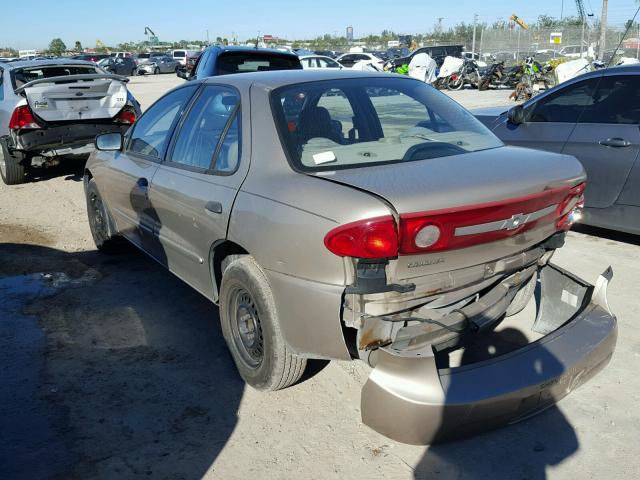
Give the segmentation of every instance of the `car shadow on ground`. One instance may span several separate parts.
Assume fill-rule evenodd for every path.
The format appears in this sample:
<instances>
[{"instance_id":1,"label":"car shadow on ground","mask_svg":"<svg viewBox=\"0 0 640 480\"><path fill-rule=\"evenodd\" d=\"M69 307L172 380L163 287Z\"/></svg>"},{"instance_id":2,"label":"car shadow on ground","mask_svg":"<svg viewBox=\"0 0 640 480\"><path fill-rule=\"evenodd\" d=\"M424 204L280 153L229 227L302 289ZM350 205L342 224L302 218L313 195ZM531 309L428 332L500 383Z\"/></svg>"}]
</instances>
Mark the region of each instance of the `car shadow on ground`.
<instances>
[{"instance_id":1,"label":"car shadow on ground","mask_svg":"<svg viewBox=\"0 0 640 480\"><path fill-rule=\"evenodd\" d=\"M47 181L61 177L65 177L65 180L82 181L84 168L86 161L85 159L77 159L63 159L58 165L50 167L34 167L30 169L27 178L27 183L33 183Z\"/></svg>"},{"instance_id":2,"label":"car shadow on ground","mask_svg":"<svg viewBox=\"0 0 640 480\"><path fill-rule=\"evenodd\" d=\"M435 478L445 480L453 479L460 480L543 480L547 478L547 469L560 464L579 450L579 444L575 431L558 407L554 406L539 415L516 424L459 441L431 446L415 468L415 480L425 480Z\"/></svg>"},{"instance_id":3,"label":"car shadow on ground","mask_svg":"<svg viewBox=\"0 0 640 480\"><path fill-rule=\"evenodd\" d=\"M454 442L431 445L415 469L415 480L423 480L435 478L446 480L451 479L542 480L547 478L546 472L548 467L557 465L578 451L579 443L575 431L558 407L553 405L541 413L512 425ZM493 352L488 356L493 357L508 353L519 345L525 345L529 342L518 328L507 328L501 331L489 333L481 340L465 349L460 365L470 365L477 361L487 359L487 352ZM555 371L563 368L557 359L549 351L541 349L531 367L531 372L519 372L526 377L541 374L546 370ZM480 404L475 407L493 415L499 413L511 416L515 404L504 402L504 404L484 407ZM456 381L452 379L447 395L453 405L462 397L468 396L469 392L456 390ZM520 402L520 408L534 400L542 409L550 401L542 399L549 394L541 392L530 396ZM443 422L436 436L449 437L452 429ZM456 424L457 419L444 413L443 417ZM476 425L476 430L481 430L484 426ZM520 374L514 370L513 375ZM491 379L486 380L491 385Z\"/></svg>"},{"instance_id":4,"label":"car shadow on ground","mask_svg":"<svg viewBox=\"0 0 640 480\"><path fill-rule=\"evenodd\" d=\"M244 388L221 335L217 307L134 248L110 257L96 252L68 253L41 246L6 243L0 245L0 295L4 304L0 326L0 344L2 351L0 410L10 413L0 417L1 478L199 478L212 469L213 463L233 433Z\"/></svg>"}]
</instances>

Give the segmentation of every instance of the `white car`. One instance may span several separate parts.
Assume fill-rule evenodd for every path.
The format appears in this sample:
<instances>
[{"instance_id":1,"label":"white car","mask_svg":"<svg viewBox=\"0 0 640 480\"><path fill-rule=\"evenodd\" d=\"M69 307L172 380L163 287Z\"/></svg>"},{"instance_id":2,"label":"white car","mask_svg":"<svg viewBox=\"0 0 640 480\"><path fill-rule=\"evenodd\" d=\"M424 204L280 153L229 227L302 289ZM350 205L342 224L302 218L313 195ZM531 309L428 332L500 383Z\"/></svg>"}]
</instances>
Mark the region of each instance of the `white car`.
<instances>
[{"instance_id":1,"label":"white car","mask_svg":"<svg viewBox=\"0 0 640 480\"><path fill-rule=\"evenodd\" d=\"M329 57L320 55L309 55L307 56L301 56L300 59L303 69L316 69L335 68L340 69L345 68L335 60Z\"/></svg>"},{"instance_id":2,"label":"white car","mask_svg":"<svg viewBox=\"0 0 640 480\"><path fill-rule=\"evenodd\" d=\"M583 46L577 45L573 45L569 46L565 46L558 52L558 56L562 57L573 58L577 58L586 57L588 54L588 48Z\"/></svg>"},{"instance_id":3,"label":"white car","mask_svg":"<svg viewBox=\"0 0 640 480\"><path fill-rule=\"evenodd\" d=\"M346 68L352 68L356 64L363 61L374 66L378 70L383 71L384 61L371 53L363 52L361 53L346 53L338 57L338 58L335 60Z\"/></svg>"}]
</instances>

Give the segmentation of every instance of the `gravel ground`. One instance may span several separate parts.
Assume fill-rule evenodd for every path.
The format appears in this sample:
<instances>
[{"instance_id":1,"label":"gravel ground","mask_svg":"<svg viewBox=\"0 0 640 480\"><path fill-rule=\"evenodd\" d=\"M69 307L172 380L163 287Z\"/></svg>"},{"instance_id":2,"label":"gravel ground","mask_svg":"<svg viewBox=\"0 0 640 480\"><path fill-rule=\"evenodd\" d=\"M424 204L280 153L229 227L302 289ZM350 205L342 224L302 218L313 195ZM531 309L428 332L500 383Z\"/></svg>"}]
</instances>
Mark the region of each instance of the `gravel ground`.
<instances>
[{"instance_id":1,"label":"gravel ground","mask_svg":"<svg viewBox=\"0 0 640 480\"><path fill-rule=\"evenodd\" d=\"M67 165L51 170L33 183L12 187L0 186L0 468L0 478L93 478L228 479L265 478L514 479L635 478L639 477L640 383L636 370L640 357L640 336L634 327L638 316L637 283L640 278L640 238L589 229L571 233L567 246L556 254L557 263L592 281L609 264L616 274L609 290L611 307L619 315L620 333L616 354L608 368L557 406L528 421L459 442L429 448L402 445L379 435L360 423L359 396L368 372L360 363L315 362L300 385L267 395L245 387L236 374L219 331L217 308L134 249L116 257L96 253L87 226L80 165ZM145 108L181 80L172 75L133 78L129 86ZM468 90L451 95L467 108L508 104L508 91L480 92Z\"/></svg>"}]
</instances>

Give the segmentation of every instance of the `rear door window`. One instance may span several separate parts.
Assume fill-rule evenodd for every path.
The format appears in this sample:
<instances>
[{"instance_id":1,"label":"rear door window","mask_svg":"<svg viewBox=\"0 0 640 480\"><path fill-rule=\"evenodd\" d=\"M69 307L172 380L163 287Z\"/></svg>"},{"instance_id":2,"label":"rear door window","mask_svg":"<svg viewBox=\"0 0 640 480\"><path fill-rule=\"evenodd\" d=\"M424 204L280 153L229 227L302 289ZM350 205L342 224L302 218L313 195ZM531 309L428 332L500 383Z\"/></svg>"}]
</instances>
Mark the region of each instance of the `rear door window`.
<instances>
[{"instance_id":1,"label":"rear door window","mask_svg":"<svg viewBox=\"0 0 640 480\"><path fill-rule=\"evenodd\" d=\"M170 162L177 165L200 171L216 171L225 173L234 172L238 164L239 154L238 137L238 124L237 119L239 107L239 97L236 91L229 88L217 86L209 86L204 89L195 102L179 131L176 142L170 157Z\"/></svg>"},{"instance_id":2,"label":"rear door window","mask_svg":"<svg viewBox=\"0 0 640 480\"><path fill-rule=\"evenodd\" d=\"M596 89L591 104L585 108L579 119L579 123L629 124L640 125L640 89L638 85L640 81L640 76L629 76L616 75L603 77Z\"/></svg>"}]
</instances>

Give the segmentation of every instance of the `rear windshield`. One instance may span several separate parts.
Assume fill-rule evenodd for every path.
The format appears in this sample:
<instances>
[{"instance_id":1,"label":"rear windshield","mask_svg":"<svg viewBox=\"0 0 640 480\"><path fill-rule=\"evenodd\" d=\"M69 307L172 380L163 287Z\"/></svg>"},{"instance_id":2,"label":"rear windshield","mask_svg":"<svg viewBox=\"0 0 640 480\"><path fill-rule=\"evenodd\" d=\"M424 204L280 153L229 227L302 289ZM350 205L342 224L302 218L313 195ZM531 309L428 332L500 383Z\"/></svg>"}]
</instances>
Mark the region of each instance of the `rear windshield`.
<instances>
[{"instance_id":1,"label":"rear windshield","mask_svg":"<svg viewBox=\"0 0 640 480\"><path fill-rule=\"evenodd\" d=\"M96 74L103 73L102 69L89 65L76 65L70 66L60 65L50 66L27 67L17 69L12 72L13 88L16 89L31 81L43 78L83 74Z\"/></svg>"},{"instance_id":2,"label":"rear windshield","mask_svg":"<svg viewBox=\"0 0 640 480\"><path fill-rule=\"evenodd\" d=\"M150 54L148 53L140 53L138 56L138 58L150 58Z\"/></svg>"},{"instance_id":3,"label":"rear windshield","mask_svg":"<svg viewBox=\"0 0 640 480\"><path fill-rule=\"evenodd\" d=\"M272 105L284 147L295 169L306 171L323 171L420 160L449 156L500 147L503 143L467 111L448 97L422 82L399 78L363 78L312 82L283 87L272 92Z\"/></svg>"},{"instance_id":4,"label":"rear windshield","mask_svg":"<svg viewBox=\"0 0 640 480\"><path fill-rule=\"evenodd\" d=\"M280 56L271 54L267 54L240 52L227 52L222 54L218 57L217 64L217 74L220 75L251 72L261 71L280 70L301 69L302 67L298 58L290 56Z\"/></svg>"},{"instance_id":5,"label":"rear windshield","mask_svg":"<svg viewBox=\"0 0 640 480\"><path fill-rule=\"evenodd\" d=\"M186 52L184 51L176 51L173 53L173 57L180 57L182 58L186 56Z\"/></svg>"}]
</instances>

